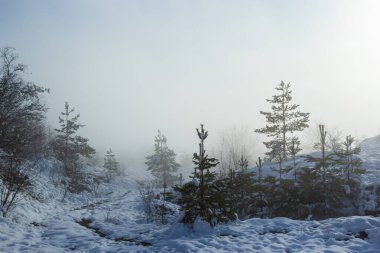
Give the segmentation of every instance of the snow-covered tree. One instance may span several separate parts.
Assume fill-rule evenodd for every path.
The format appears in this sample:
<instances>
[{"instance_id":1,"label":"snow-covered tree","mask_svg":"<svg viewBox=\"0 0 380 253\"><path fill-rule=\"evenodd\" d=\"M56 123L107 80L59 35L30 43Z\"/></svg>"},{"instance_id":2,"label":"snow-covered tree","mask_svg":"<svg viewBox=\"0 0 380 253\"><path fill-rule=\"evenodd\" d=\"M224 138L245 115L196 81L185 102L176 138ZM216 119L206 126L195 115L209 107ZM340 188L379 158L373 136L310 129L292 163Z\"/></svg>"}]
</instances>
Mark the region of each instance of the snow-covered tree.
<instances>
[{"instance_id":1,"label":"snow-covered tree","mask_svg":"<svg viewBox=\"0 0 380 253\"><path fill-rule=\"evenodd\" d=\"M272 99L266 99L272 105L271 107L272 111L268 112L260 111L261 114L265 116L267 123L265 127L255 130L255 132L264 134L271 139L263 143L269 151L266 153L271 160L276 160L279 164L279 175L281 180L283 172L283 162L288 156L289 152L288 148L291 143L291 138L289 138L289 134L294 134L295 132L302 131L310 125L308 125L309 119L309 113L303 113L298 110L299 104L292 104L292 92L290 88L290 83L286 84L282 81L275 89L280 93L272 96Z\"/></svg>"},{"instance_id":2,"label":"snow-covered tree","mask_svg":"<svg viewBox=\"0 0 380 253\"><path fill-rule=\"evenodd\" d=\"M167 139L159 130L155 138L154 150L154 154L150 156L146 157L146 162L144 163L148 166L147 170L151 172L154 177L156 177L157 181L165 187L173 185L177 178L175 174L178 170L180 166L176 161L176 155L174 151L167 146Z\"/></svg>"},{"instance_id":3,"label":"snow-covered tree","mask_svg":"<svg viewBox=\"0 0 380 253\"><path fill-rule=\"evenodd\" d=\"M106 154L104 158L104 168L108 169L107 170L106 175L107 173L107 179L109 180L113 178L115 176L119 174L119 164L116 160L115 155L112 150L113 149L109 149L106 153Z\"/></svg>"}]
</instances>

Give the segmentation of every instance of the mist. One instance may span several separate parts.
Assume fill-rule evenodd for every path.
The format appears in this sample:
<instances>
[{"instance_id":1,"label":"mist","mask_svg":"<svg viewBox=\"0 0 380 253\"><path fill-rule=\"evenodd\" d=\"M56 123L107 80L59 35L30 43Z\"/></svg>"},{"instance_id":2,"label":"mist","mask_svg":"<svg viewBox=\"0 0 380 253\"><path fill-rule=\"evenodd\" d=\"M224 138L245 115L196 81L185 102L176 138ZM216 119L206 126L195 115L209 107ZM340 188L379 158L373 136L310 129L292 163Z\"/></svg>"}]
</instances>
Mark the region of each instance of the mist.
<instances>
[{"instance_id":1,"label":"mist","mask_svg":"<svg viewBox=\"0 0 380 253\"><path fill-rule=\"evenodd\" d=\"M198 148L195 128L204 123L210 134L207 149L213 151L218 150L221 137L227 128L244 128L248 139L255 143L249 153L253 157L263 153L262 138L253 131L264 125L264 119L258 111L271 109L265 99L270 98L281 79L292 84L294 102L300 104L303 111L310 112L312 125L322 123L363 139L380 133L380 118L375 116L380 105L380 73L378 69L380 58L380 17L377 12L380 6L379 1L168 1L1 1L0 14L0 47L11 46L16 48L22 62L28 65L28 79L51 90L45 97L49 109L47 119L52 128L57 127L59 114L67 100L80 115L80 122L86 126L79 132L89 139L101 160L107 149L112 148L123 165L131 170L145 171L144 158L153 151L153 140L159 128L167 137L169 146L181 157L190 157Z\"/></svg>"},{"instance_id":2,"label":"mist","mask_svg":"<svg viewBox=\"0 0 380 253\"><path fill-rule=\"evenodd\" d=\"M380 1L376 0L207 0L0 0L0 252L315 252L380 252L380 98Z\"/></svg>"}]
</instances>

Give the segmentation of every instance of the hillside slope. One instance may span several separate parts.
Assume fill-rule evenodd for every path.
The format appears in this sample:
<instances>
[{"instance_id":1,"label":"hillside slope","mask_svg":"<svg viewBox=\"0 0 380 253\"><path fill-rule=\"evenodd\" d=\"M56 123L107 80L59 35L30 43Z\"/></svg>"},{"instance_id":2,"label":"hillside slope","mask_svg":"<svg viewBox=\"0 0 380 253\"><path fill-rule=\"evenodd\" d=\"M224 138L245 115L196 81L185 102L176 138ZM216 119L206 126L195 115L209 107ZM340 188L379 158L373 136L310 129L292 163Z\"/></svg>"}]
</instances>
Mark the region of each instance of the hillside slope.
<instances>
[{"instance_id":1,"label":"hillside slope","mask_svg":"<svg viewBox=\"0 0 380 253\"><path fill-rule=\"evenodd\" d=\"M367 169L367 174L363 176L363 178L366 184L374 183L375 184L380 184L380 135L370 138L368 138L364 140L360 143L361 151L360 157L362 158L363 162L363 167Z\"/></svg>"},{"instance_id":2,"label":"hillside slope","mask_svg":"<svg viewBox=\"0 0 380 253\"><path fill-rule=\"evenodd\" d=\"M318 221L298 221L285 218L261 219L257 218L234 222L211 228L205 223L198 221L192 230L177 221L180 216L179 212L174 212L172 224L162 225L152 222L146 222L143 212L142 202L138 184L127 176L120 176L110 184L102 184L98 196L89 193L69 194L66 200L62 202L62 191L52 184L49 172L54 165L46 161L39 176L35 181L35 190L40 196L39 200L28 197L23 199L9 217L0 219L0 252L143 252L374 252L380 252L380 218L366 216L360 217L356 216ZM364 140L360 145L362 149L361 157L369 173L363 177L367 184L380 182L380 136ZM97 172L100 168L88 168Z\"/></svg>"},{"instance_id":3,"label":"hillside slope","mask_svg":"<svg viewBox=\"0 0 380 253\"><path fill-rule=\"evenodd\" d=\"M163 225L145 222L142 212L140 196L135 183L127 178L119 178L112 187L107 188L104 195L96 198L86 194L76 196L71 195L67 201L63 203L56 199L42 202L31 200L20 205L10 217L0 219L0 252L179 252L317 252L369 252L374 253L380 251L380 218L368 217L350 217L317 221L298 221L285 218L263 219L256 218L243 221L239 221L211 228L206 224L200 221L196 223L193 231L177 221L170 225ZM45 187L53 195L57 194L52 189Z\"/></svg>"}]
</instances>

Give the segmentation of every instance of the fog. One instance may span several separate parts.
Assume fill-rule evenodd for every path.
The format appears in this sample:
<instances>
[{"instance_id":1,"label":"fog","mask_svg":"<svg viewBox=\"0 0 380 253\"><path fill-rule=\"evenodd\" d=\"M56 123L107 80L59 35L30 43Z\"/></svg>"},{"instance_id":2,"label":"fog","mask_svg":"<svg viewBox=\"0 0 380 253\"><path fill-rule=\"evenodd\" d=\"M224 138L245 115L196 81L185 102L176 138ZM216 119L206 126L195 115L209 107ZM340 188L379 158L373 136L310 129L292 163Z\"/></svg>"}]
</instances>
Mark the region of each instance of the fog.
<instances>
[{"instance_id":1,"label":"fog","mask_svg":"<svg viewBox=\"0 0 380 253\"><path fill-rule=\"evenodd\" d=\"M22 62L28 65L29 74L26 79L51 89L45 100L49 106L48 121L53 128L58 125L58 116L67 100L81 116L79 121L87 126L80 131L97 150L101 158L110 147L128 168L143 168L144 157L152 153L154 137L159 128L167 137L169 146L184 159L198 149L195 127L203 123L210 134L207 145L209 150L217 150L221 135L233 127L243 129L252 145L252 157L264 150L260 142L262 138L252 132L266 123L258 111L270 109L265 100L275 93L274 87L283 80L292 84L294 102L299 103L302 111L311 113L311 126L323 122L328 126L361 138L380 134L380 119L378 111L380 107L380 17L378 13L380 2L376 1L73 1L12 1L0 0L0 47L11 46L16 48Z\"/></svg>"}]
</instances>

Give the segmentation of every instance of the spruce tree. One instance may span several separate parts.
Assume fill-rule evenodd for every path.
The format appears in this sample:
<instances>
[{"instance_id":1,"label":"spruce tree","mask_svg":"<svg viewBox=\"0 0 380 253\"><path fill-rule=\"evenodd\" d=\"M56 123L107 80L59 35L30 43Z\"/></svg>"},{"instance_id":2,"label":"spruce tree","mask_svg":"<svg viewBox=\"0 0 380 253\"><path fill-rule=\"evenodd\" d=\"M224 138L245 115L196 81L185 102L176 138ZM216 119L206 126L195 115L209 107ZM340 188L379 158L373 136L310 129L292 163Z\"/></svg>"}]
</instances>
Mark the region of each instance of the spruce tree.
<instances>
[{"instance_id":1,"label":"spruce tree","mask_svg":"<svg viewBox=\"0 0 380 253\"><path fill-rule=\"evenodd\" d=\"M55 157L63 163L64 171L66 176L70 178L71 188L70 190L77 191L83 190L83 182L79 182L82 180L80 172L80 165L79 161L81 156L86 158L90 158L95 153L95 149L94 149L88 145L88 139L81 136L77 135L77 131L85 125L78 124L78 120L80 115L71 116L75 109L70 107L66 101L65 105L64 110L59 118L60 128L56 129L57 135L52 142L52 147Z\"/></svg>"},{"instance_id":2,"label":"spruce tree","mask_svg":"<svg viewBox=\"0 0 380 253\"><path fill-rule=\"evenodd\" d=\"M106 168L107 169L106 174L107 180L111 180L114 177L119 174L119 165L117 161L116 160L115 155L112 150L113 149L109 149L106 153L105 157L104 158L104 168Z\"/></svg>"},{"instance_id":3,"label":"spruce tree","mask_svg":"<svg viewBox=\"0 0 380 253\"><path fill-rule=\"evenodd\" d=\"M177 178L173 173L177 172L180 166L176 161L176 155L174 151L167 146L167 139L158 129L158 133L155 138L154 150L154 154L145 158L148 160L144 163L148 166L147 170L151 172L153 176L157 179L158 183L165 188L169 186L173 185Z\"/></svg>"},{"instance_id":4,"label":"spruce tree","mask_svg":"<svg viewBox=\"0 0 380 253\"><path fill-rule=\"evenodd\" d=\"M272 96L272 99L266 99L271 105L272 103L271 112L260 111L261 114L265 116L267 124L265 127L255 130L255 132L264 134L271 139L263 143L269 151L266 153L271 160L276 160L279 164L279 172L280 180L282 179L283 169L283 163L289 153L287 148L291 142L288 136L290 134L294 134L295 132L302 131L310 125L308 125L309 119L309 113L304 113L297 110L300 105L292 103L292 92L290 88L290 84L286 84L282 81L275 89L280 93Z\"/></svg>"}]
</instances>

